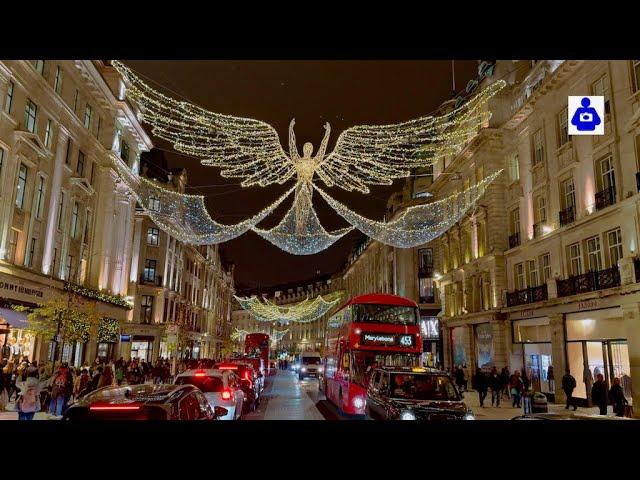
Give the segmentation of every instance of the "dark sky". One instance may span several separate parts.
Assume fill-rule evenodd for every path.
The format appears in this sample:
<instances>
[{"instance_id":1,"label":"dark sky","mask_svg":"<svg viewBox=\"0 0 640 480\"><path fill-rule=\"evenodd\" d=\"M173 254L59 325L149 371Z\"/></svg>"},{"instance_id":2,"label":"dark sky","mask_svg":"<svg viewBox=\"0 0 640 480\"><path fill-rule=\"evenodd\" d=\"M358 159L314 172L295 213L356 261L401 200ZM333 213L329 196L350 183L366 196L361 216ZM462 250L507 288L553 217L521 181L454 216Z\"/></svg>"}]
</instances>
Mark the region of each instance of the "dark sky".
<instances>
[{"instance_id":1,"label":"dark sky","mask_svg":"<svg viewBox=\"0 0 640 480\"><path fill-rule=\"evenodd\" d=\"M164 93L185 98L215 112L259 119L271 124L279 133L283 146L287 146L288 125L292 117L296 119L295 131L299 149L309 140L317 148L324 132L323 125L328 121L333 129L328 153L341 131L353 125L394 123L411 119L429 113L452 95L451 61L239 61L126 61L128 65L142 75L164 87ZM313 277L318 269L323 274L332 273L340 268L354 245L364 237L355 230L323 252L310 256L294 256L282 251L254 233L250 232L221 246L224 258L236 264L236 285L240 289L306 280ZM231 224L251 216L272 202L291 185L243 188L238 185L240 179L222 179L217 168L200 166L199 160L174 153L165 153L170 168L185 167L189 174L189 184L194 188L187 192L206 195L210 214L217 222ZM372 187L370 195L345 192L339 189L328 189L334 197L347 204L354 210L371 218L382 218L389 194L402 185L400 179L391 187ZM328 231L348 225L316 194L314 204L322 223ZM461 90L469 79L476 76L477 62L456 60L456 90ZM291 205L291 198L259 226L266 228L275 225ZM160 148L172 151L170 144L154 137L154 144Z\"/></svg>"}]
</instances>

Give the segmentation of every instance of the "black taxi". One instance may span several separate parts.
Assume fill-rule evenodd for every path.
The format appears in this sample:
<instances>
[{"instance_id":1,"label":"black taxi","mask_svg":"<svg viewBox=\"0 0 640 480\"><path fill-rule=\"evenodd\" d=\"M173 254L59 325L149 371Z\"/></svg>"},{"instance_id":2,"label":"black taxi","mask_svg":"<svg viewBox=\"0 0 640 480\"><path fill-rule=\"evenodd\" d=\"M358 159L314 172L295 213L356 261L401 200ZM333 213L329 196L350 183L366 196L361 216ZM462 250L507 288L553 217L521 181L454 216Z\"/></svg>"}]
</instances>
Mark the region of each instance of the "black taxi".
<instances>
[{"instance_id":1,"label":"black taxi","mask_svg":"<svg viewBox=\"0 0 640 480\"><path fill-rule=\"evenodd\" d=\"M369 378L369 384L367 394L366 417L376 420L416 420L420 421L451 420L475 420L474 415L462 400L462 396L458 391L447 373L433 368L387 366L374 369Z\"/></svg>"}]
</instances>

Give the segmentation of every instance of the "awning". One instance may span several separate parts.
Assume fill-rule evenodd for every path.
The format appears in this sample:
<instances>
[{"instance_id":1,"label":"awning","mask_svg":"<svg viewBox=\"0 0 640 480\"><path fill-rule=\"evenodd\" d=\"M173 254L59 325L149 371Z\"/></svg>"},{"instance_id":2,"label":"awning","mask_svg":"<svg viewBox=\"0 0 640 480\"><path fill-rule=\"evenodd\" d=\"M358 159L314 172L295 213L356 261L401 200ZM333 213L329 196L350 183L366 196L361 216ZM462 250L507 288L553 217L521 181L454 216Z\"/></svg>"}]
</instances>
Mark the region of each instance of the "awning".
<instances>
[{"instance_id":1,"label":"awning","mask_svg":"<svg viewBox=\"0 0 640 480\"><path fill-rule=\"evenodd\" d=\"M28 326L28 322L27 313L23 312L19 312L12 309L0 308L0 324L7 323L11 326L15 328L25 328Z\"/></svg>"}]
</instances>

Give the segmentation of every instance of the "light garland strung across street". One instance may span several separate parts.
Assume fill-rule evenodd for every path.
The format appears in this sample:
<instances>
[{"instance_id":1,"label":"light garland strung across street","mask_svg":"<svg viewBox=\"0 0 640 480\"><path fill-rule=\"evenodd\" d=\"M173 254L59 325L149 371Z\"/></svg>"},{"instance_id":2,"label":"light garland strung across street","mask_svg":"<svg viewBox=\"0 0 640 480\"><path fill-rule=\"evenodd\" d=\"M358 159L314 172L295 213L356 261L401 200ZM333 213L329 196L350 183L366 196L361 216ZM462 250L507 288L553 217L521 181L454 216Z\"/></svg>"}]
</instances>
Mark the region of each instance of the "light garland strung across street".
<instances>
[{"instance_id":1,"label":"light garland strung across street","mask_svg":"<svg viewBox=\"0 0 640 480\"><path fill-rule=\"evenodd\" d=\"M400 248L409 248L418 246L437 238L458 222L484 193L486 189L503 171L499 170L468 189L438 201L426 204L409 207L396 218L388 222L377 221L368 219L354 212L319 188L315 186L325 200L346 220L368 236L384 244Z\"/></svg>"},{"instance_id":2,"label":"light garland strung across street","mask_svg":"<svg viewBox=\"0 0 640 480\"><path fill-rule=\"evenodd\" d=\"M298 303L291 305L280 306L266 299L260 300L257 296L247 297L241 297L235 296L236 299L244 309L250 312L255 319L261 322L277 322L283 324L288 324L291 322L308 323L316 320L325 314L339 302L345 292L337 291L329 294L324 297L320 295L312 300L308 297L304 300Z\"/></svg>"},{"instance_id":3,"label":"light garland strung across street","mask_svg":"<svg viewBox=\"0 0 640 480\"><path fill-rule=\"evenodd\" d=\"M243 234L271 213L294 191L295 186L290 189L274 202L254 216L244 221L234 225L225 225L215 222L209 215L205 205L203 196L183 194L166 189L145 178L138 176L116 156L112 154L112 162L121 179L133 194L142 208L157 225L180 241L197 245L222 243Z\"/></svg>"},{"instance_id":4,"label":"light garland strung across street","mask_svg":"<svg viewBox=\"0 0 640 480\"><path fill-rule=\"evenodd\" d=\"M282 330L280 331L276 330L266 331L267 330L251 331L235 328L230 336L231 340L239 342L244 342L246 335L252 333L261 333L269 335L272 344L283 339L289 331L289 329Z\"/></svg>"},{"instance_id":5,"label":"light garland strung across street","mask_svg":"<svg viewBox=\"0 0 640 480\"><path fill-rule=\"evenodd\" d=\"M293 205L277 226L269 230L253 227L251 229L270 242L286 252L296 255L312 255L326 249L346 234L353 230L353 227L348 227L329 233L321 225L312 204L312 188L310 183L302 182L297 185Z\"/></svg>"},{"instance_id":6,"label":"light garland strung across street","mask_svg":"<svg viewBox=\"0 0 640 480\"><path fill-rule=\"evenodd\" d=\"M346 190L369 193L369 185L390 185L394 179L408 177L412 169L431 165L442 158L459 152L488 120L491 114L487 107L488 100L506 86L506 82L498 80L451 112L438 116L427 116L401 123L389 125L364 125L351 127L341 133L332 152L325 156L331 127L325 124L325 135L315 156L312 143L304 143L302 157L298 154L292 120L289 130L289 154L285 153L275 129L267 123L258 120L214 113L191 103L173 99L150 87L121 62L113 61L114 67L121 73L127 84L126 95L141 107L140 118L151 125L154 134L172 143L176 150L202 159L202 164L221 168L222 177L242 178L242 186L282 184L296 176L298 181L313 182L315 174L328 186L337 186Z\"/></svg>"}]
</instances>

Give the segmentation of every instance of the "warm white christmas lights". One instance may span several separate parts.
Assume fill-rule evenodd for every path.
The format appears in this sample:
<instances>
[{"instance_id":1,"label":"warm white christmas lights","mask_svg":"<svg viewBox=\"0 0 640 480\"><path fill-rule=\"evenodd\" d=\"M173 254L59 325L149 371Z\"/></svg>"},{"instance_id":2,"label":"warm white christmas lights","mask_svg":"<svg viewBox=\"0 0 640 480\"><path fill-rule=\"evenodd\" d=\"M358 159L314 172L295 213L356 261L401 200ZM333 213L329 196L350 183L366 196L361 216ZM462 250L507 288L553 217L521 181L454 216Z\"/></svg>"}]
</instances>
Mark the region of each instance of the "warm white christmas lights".
<instances>
[{"instance_id":1,"label":"warm white christmas lights","mask_svg":"<svg viewBox=\"0 0 640 480\"><path fill-rule=\"evenodd\" d=\"M503 171L499 170L468 189L438 201L409 207L396 218L388 222L375 221L364 217L351 210L343 204L334 199L318 187L314 186L322 196L344 219L371 238L384 244L400 248L411 248L427 243L441 235L459 221L484 193L486 189Z\"/></svg>"},{"instance_id":2,"label":"warm white christmas lights","mask_svg":"<svg viewBox=\"0 0 640 480\"><path fill-rule=\"evenodd\" d=\"M236 299L244 309L251 313L254 318L261 322L277 322L283 324L289 324L290 322L307 323L314 321L321 317L325 314L339 302L345 292L337 291L329 294L324 297L320 295L312 300L308 297L304 300L298 303L291 305L278 305L266 299L260 299L256 296L248 297L241 297L235 296Z\"/></svg>"}]
</instances>

